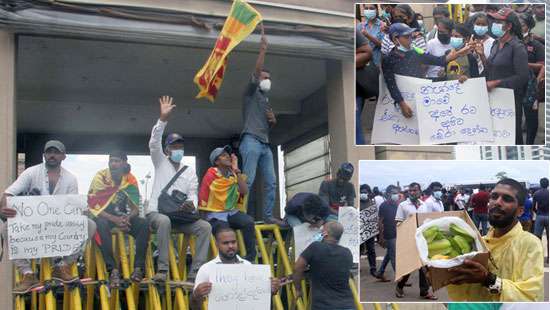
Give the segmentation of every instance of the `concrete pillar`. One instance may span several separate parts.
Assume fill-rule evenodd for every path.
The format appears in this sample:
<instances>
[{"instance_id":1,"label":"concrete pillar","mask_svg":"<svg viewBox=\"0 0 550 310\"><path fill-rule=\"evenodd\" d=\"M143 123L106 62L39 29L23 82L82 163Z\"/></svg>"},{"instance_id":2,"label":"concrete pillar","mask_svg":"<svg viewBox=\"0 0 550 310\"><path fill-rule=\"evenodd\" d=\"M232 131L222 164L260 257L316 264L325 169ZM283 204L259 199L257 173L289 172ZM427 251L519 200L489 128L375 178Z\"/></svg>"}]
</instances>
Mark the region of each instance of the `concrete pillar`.
<instances>
[{"instance_id":1,"label":"concrete pillar","mask_svg":"<svg viewBox=\"0 0 550 310\"><path fill-rule=\"evenodd\" d=\"M16 151L15 100L15 38L14 34L0 28L0 141L2 145L0 149L0 191L3 192L6 187L14 180L16 169ZM12 289L13 279L13 271L11 262L7 258L7 252L0 264L0 297L3 309L13 309Z\"/></svg>"},{"instance_id":2,"label":"concrete pillar","mask_svg":"<svg viewBox=\"0 0 550 310\"><path fill-rule=\"evenodd\" d=\"M352 163L356 169L352 181L356 187L356 191L358 191L358 160L364 160L375 159L375 154L374 147L370 146L355 147L355 124L354 65L353 61L327 61L327 82L326 86L328 113L328 123L330 139L331 161L331 169L332 177L335 177L339 166L343 162L348 161Z\"/></svg>"}]
</instances>

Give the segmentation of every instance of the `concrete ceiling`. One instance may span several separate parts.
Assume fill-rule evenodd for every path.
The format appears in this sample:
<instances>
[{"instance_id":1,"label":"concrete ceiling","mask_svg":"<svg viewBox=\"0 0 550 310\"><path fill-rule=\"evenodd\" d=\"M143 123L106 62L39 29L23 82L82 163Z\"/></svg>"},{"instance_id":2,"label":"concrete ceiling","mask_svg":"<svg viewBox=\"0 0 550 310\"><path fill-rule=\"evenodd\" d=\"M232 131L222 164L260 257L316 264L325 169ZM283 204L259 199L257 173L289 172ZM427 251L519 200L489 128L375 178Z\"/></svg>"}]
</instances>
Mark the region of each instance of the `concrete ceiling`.
<instances>
[{"instance_id":1,"label":"concrete ceiling","mask_svg":"<svg viewBox=\"0 0 550 310\"><path fill-rule=\"evenodd\" d=\"M16 71L17 105L17 124L19 132L55 134L68 133L104 134L113 133L142 135L149 133L154 122L158 116L158 96L165 94L175 96L177 110L170 124L170 130L178 131L189 137L207 137L224 138L240 132L242 125L241 109L243 92L254 66L257 54L236 50L231 54L222 89L215 103L194 99L198 89L192 81L195 74L209 56L210 50L175 46L144 44L19 35ZM267 53L266 66L272 73L273 84L270 99L275 112L279 114L295 115L300 113L302 100L324 86L327 74L324 60L307 58L271 55Z\"/></svg>"}]
</instances>

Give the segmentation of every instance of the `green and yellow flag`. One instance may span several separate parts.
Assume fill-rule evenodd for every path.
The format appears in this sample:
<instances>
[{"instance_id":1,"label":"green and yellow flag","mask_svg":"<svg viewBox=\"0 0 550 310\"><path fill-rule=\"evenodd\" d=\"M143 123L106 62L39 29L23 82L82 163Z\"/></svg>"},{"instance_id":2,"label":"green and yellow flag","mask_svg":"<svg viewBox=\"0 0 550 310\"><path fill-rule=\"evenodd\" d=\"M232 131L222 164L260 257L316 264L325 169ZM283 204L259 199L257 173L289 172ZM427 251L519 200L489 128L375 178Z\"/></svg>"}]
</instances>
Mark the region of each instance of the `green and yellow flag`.
<instances>
[{"instance_id":1,"label":"green and yellow flag","mask_svg":"<svg viewBox=\"0 0 550 310\"><path fill-rule=\"evenodd\" d=\"M255 29L257 25L262 19L261 14L243 0L235 0L232 6L228 17L217 40L214 48L204 66L199 70L194 79L194 83L199 87L199 92L196 98L200 98L204 97L213 102L221 86L227 62L227 57L231 50L249 35Z\"/></svg>"}]
</instances>

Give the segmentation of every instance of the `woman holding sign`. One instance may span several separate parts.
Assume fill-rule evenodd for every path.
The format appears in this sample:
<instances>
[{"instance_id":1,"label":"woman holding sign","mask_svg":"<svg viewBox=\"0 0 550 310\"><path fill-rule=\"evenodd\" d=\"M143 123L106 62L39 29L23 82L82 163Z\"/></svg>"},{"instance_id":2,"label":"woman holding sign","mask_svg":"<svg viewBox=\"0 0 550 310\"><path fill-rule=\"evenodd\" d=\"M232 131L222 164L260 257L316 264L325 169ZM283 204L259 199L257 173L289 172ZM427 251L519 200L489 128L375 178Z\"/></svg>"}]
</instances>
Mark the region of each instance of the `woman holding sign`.
<instances>
[{"instance_id":1,"label":"woman holding sign","mask_svg":"<svg viewBox=\"0 0 550 310\"><path fill-rule=\"evenodd\" d=\"M518 18L512 9L504 8L497 12L487 14L495 19L491 27L491 32L498 38L491 48L491 52L487 60L486 69L487 89L490 91L497 87L514 89L514 93L516 117L516 144L523 144L522 126L522 98L524 97L529 75L528 58L526 50L520 39L522 37L521 26Z\"/></svg>"},{"instance_id":2,"label":"woman holding sign","mask_svg":"<svg viewBox=\"0 0 550 310\"><path fill-rule=\"evenodd\" d=\"M465 55L470 51L470 47L465 47L459 50L452 50L446 55L438 57L431 55L425 54L423 50L419 48L411 46L412 39L411 35L415 30L402 23L395 23L390 26L389 35L395 46L389 55L383 57L382 68L384 78L388 89L396 105L399 104L402 114L408 118L412 117L413 113L409 103L405 102L398 88L395 78L396 74L420 78L424 78L424 73L423 64L433 65L445 67L447 63L461 56Z\"/></svg>"}]
</instances>

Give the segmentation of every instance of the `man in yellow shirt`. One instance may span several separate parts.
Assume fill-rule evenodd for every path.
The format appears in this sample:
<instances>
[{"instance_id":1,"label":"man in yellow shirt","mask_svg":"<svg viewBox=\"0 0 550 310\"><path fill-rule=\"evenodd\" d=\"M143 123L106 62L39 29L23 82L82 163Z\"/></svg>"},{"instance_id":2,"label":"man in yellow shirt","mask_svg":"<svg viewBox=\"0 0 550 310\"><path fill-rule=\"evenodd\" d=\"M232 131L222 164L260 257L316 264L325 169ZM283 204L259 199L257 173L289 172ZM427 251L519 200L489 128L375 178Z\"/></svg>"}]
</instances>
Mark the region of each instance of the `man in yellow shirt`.
<instances>
[{"instance_id":1,"label":"man in yellow shirt","mask_svg":"<svg viewBox=\"0 0 550 310\"><path fill-rule=\"evenodd\" d=\"M517 181L509 178L499 181L490 194L489 207L489 222L492 226L487 235L483 237L491 255L487 268L475 261L467 260L460 266L449 269L455 276L449 280L448 292L450 299L454 301L493 301L497 302L524 301L544 301L544 284L543 249L541 241L535 236L523 230L517 218L523 213L523 205L527 193L525 188Z\"/></svg>"}]
</instances>

